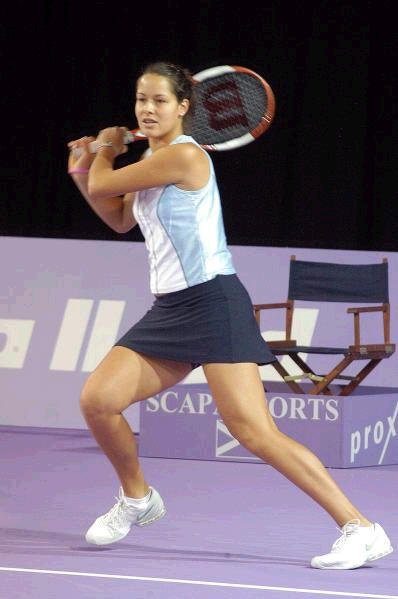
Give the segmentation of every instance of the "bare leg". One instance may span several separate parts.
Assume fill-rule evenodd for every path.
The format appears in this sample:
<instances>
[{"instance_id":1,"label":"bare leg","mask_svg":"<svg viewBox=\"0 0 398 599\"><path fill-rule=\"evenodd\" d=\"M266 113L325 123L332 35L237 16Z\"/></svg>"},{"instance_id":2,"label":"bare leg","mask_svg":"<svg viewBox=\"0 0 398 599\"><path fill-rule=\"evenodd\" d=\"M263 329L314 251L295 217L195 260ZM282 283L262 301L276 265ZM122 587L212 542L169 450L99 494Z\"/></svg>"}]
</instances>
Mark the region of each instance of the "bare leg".
<instances>
[{"instance_id":1,"label":"bare leg","mask_svg":"<svg viewBox=\"0 0 398 599\"><path fill-rule=\"evenodd\" d=\"M204 371L219 412L225 424L233 436L250 451L271 465L306 493L328 512L338 525L342 526L350 520L357 518L364 525L372 524L353 505L341 490L317 457L307 448L278 430L268 410L257 364L243 363L245 364L208 364L204 366Z\"/></svg>"},{"instance_id":2,"label":"bare leg","mask_svg":"<svg viewBox=\"0 0 398 599\"><path fill-rule=\"evenodd\" d=\"M175 384L187 375L191 369L191 365L165 360L151 358L122 347L114 347L87 380L81 393L81 410L95 439L114 467L121 482L125 495L136 498L144 497L149 490L139 463L134 435L122 412L133 403L149 397Z\"/></svg>"}]
</instances>

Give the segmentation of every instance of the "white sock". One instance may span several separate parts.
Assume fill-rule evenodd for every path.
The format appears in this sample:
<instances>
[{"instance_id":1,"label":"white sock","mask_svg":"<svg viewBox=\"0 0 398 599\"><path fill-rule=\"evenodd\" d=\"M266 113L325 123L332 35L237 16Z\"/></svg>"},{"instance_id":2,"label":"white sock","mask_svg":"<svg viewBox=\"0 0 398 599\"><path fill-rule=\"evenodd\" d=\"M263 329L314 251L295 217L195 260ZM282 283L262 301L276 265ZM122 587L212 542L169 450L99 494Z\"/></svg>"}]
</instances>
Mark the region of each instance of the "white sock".
<instances>
[{"instance_id":1,"label":"white sock","mask_svg":"<svg viewBox=\"0 0 398 599\"><path fill-rule=\"evenodd\" d=\"M150 489L146 496L142 498L136 499L138 498L132 498L125 495L125 499L126 503L129 507L132 507L141 510L145 509L148 505L150 499L151 493Z\"/></svg>"}]
</instances>

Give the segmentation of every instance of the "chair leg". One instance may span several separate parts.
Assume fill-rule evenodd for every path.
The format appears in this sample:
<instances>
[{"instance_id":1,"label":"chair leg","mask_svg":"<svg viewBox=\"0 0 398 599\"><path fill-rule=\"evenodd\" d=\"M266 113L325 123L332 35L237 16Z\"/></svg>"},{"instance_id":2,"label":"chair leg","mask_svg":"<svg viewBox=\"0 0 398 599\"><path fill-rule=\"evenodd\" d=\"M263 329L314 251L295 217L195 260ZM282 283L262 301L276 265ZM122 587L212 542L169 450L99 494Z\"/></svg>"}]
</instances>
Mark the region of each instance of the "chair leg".
<instances>
[{"instance_id":1,"label":"chair leg","mask_svg":"<svg viewBox=\"0 0 398 599\"><path fill-rule=\"evenodd\" d=\"M352 356L348 355L328 374L325 376L324 380L315 385L309 392L310 394L315 395L322 393L325 388L344 370L345 370L354 359ZM341 395L342 393L338 394Z\"/></svg>"},{"instance_id":2,"label":"chair leg","mask_svg":"<svg viewBox=\"0 0 398 599\"><path fill-rule=\"evenodd\" d=\"M278 360L275 361L271 363L271 364L282 378L284 381L285 377L289 376L289 374L286 370L281 364ZM302 394L306 392L298 385L298 384L293 381L285 381L285 383L296 393Z\"/></svg>"},{"instance_id":3,"label":"chair leg","mask_svg":"<svg viewBox=\"0 0 398 599\"><path fill-rule=\"evenodd\" d=\"M302 359L299 355L295 354L289 354L289 356L303 371L304 372L308 372L312 374L317 375L316 374ZM330 390L328 386L324 386L324 394L333 395L332 391Z\"/></svg>"},{"instance_id":4,"label":"chair leg","mask_svg":"<svg viewBox=\"0 0 398 599\"><path fill-rule=\"evenodd\" d=\"M352 392L367 375L377 366L381 359L373 359L356 375L355 379L348 384L344 386L339 395L346 396L352 393Z\"/></svg>"}]
</instances>

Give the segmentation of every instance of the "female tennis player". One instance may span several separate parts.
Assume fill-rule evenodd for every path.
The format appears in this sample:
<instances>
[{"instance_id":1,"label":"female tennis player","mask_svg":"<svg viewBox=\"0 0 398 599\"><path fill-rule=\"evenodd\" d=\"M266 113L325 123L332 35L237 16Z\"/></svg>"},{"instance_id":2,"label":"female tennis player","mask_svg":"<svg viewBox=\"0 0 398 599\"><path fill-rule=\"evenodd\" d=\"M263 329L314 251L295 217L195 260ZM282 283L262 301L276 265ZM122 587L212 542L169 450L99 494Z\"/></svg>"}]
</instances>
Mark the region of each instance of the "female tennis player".
<instances>
[{"instance_id":1,"label":"female tennis player","mask_svg":"<svg viewBox=\"0 0 398 599\"><path fill-rule=\"evenodd\" d=\"M149 311L121 337L85 383L81 397L81 409L92 434L113 466L121 483L118 502L104 515L98 517L86 533L86 542L101 545L113 543L125 537L132 526L149 524L164 516L166 508L158 491L148 484L140 467L133 433L123 415L124 409L178 383L194 368L201 365L221 417L231 433L243 446L275 468L326 510L341 529L341 536L334 544L330 553L312 558L311 565L316 568L352 569L392 552L390 540L380 525L369 521L348 499L316 456L305 447L279 431L268 410L258 366L272 362L275 358L262 338L254 317L250 297L238 277L226 242L219 192L210 155L183 128L193 108L193 90L190 74L183 68L167 63L154 63L145 68L136 85L135 113L139 127L148 139L149 146L144 159L114 171L114 157L125 152L124 127L110 127L99 132L97 154L91 153L88 148L93 136L69 142L69 149L81 148L80 157L70 151L69 172L81 192L97 215L116 232L125 233L138 224L144 236L149 256L151 290L155 300Z\"/></svg>"}]
</instances>

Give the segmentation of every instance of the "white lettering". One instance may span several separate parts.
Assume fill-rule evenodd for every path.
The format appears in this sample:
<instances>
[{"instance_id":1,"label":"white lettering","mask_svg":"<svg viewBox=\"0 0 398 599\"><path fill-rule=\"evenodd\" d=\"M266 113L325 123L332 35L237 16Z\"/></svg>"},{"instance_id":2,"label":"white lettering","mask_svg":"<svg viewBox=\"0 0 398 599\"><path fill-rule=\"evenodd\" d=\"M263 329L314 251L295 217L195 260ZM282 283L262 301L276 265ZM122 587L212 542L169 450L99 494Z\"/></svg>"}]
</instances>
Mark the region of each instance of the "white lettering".
<instances>
[{"instance_id":1,"label":"white lettering","mask_svg":"<svg viewBox=\"0 0 398 599\"><path fill-rule=\"evenodd\" d=\"M82 367L82 372L90 372L94 370L112 347L116 340L126 303L125 301L113 300L100 300L94 323L89 340Z\"/></svg>"},{"instance_id":2,"label":"white lettering","mask_svg":"<svg viewBox=\"0 0 398 599\"><path fill-rule=\"evenodd\" d=\"M187 392L178 412L183 414L185 410L186 411L191 414L195 414L196 412L191 398L189 393Z\"/></svg>"},{"instance_id":3,"label":"white lettering","mask_svg":"<svg viewBox=\"0 0 398 599\"><path fill-rule=\"evenodd\" d=\"M383 438L384 434L384 425L382 421L378 421L375 426L374 428L373 435L374 442L376 445L380 444Z\"/></svg>"},{"instance_id":4,"label":"white lettering","mask_svg":"<svg viewBox=\"0 0 398 599\"><path fill-rule=\"evenodd\" d=\"M69 299L67 303L50 365L50 370L55 370L72 371L76 370L77 364L84 339L94 301L90 299Z\"/></svg>"},{"instance_id":5,"label":"white lettering","mask_svg":"<svg viewBox=\"0 0 398 599\"><path fill-rule=\"evenodd\" d=\"M212 397L210 394L204 393L200 393L198 394L199 404L199 408L198 413L201 414L205 414L206 412L205 408L206 406L211 404L212 402Z\"/></svg>"},{"instance_id":6,"label":"white lettering","mask_svg":"<svg viewBox=\"0 0 398 599\"><path fill-rule=\"evenodd\" d=\"M155 395L154 397L148 397L145 403L147 412L157 412L159 409L160 405L158 400Z\"/></svg>"},{"instance_id":7,"label":"white lettering","mask_svg":"<svg viewBox=\"0 0 398 599\"><path fill-rule=\"evenodd\" d=\"M364 431L365 435L364 448L367 449L368 449L369 445L369 437L372 427L369 425L365 427Z\"/></svg>"},{"instance_id":8,"label":"white lettering","mask_svg":"<svg viewBox=\"0 0 398 599\"><path fill-rule=\"evenodd\" d=\"M286 400L282 397L278 396L273 396L269 401L269 410L271 414L274 418L281 418L285 417L288 412L288 405ZM280 410L279 415L276 411L276 407L275 405L277 401L280 403Z\"/></svg>"},{"instance_id":9,"label":"white lettering","mask_svg":"<svg viewBox=\"0 0 398 599\"><path fill-rule=\"evenodd\" d=\"M395 437L397 433L396 434L395 424L395 420L392 419L394 418L390 416L388 417L389 435Z\"/></svg>"},{"instance_id":10,"label":"white lettering","mask_svg":"<svg viewBox=\"0 0 398 599\"><path fill-rule=\"evenodd\" d=\"M23 368L24 363L28 350L35 323L35 320L21 319L0 319L0 335L4 337L4 344L0 352L0 368Z\"/></svg>"},{"instance_id":11,"label":"white lettering","mask_svg":"<svg viewBox=\"0 0 398 599\"><path fill-rule=\"evenodd\" d=\"M308 398L308 402L311 406L311 403L313 408L312 416L311 420L320 420L319 413L319 405L324 405L325 402L326 401L320 398Z\"/></svg>"},{"instance_id":12,"label":"white lettering","mask_svg":"<svg viewBox=\"0 0 398 599\"><path fill-rule=\"evenodd\" d=\"M293 419L297 419L297 415L298 413L298 418L303 419L307 419L306 415L304 413L304 409L306 404L304 399L302 398L290 398L291 405L290 406L290 418Z\"/></svg>"},{"instance_id":13,"label":"white lettering","mask_svg":"<svg viewBox=\"0 0 398 599\"><path fill-rule=\"evenodd\" d=\"M373 425L366 425L363 429L362 433L358 430L351 433L351 445L350 460L352 464L355 460L355 457L359 452L362 446L362 440L363 442L363 450L365 451L369 449L371 443L373 447L381 444L384 439L384 445L379 459L378 464L382 464L391 439L397 435L397 432L395 428L395 422L398 416L398 403L397 401L393 416L388 416L386 422L379 420ZM388 432L387 432L385 424L388 424Z\"/></svg>"},{"instance_id":14,"label":"white lettering","mask_svg":"<svg viewBox=\"0 0 398 599\"><path fill-rule=\"evenodd\" d=\"M334 399L330 399L326 401L326 411L325 420L329 421L333 421L337 420L339 416L338 407L338 401Z\"/></svg>"},{"instance_id":15,"label":"white lettering","mask_svg":"<svg viewBox=\"0 0 398 599\"><path fill-rule=\"evenodd\" d=\"M156 412L160 409L167 413L185 413L195 415L197 414L204 415L210 411L206 408L213 403L212 395L209 393L200 392L193 394L186 392L183 396L183 388L179 389L173 390L170 389L161 395L159 394L156 396L148 398L146 406L146 411L152 412ZM218 415L217 407L216 406L212 414Z\"/></svg>"},{"instance_id":16,"label":"white lettering","mask_svg":"<svg viewBox=\"0 0 398 599\"><path fill-rule=\"evenodd\" d=\"M355 457L358 453L361 447L361 436L360 431L356 431L351 434L351 444L350 461L352 464L355 460Z\"/></svg>"},{"instance_id":17,"label":"white lettering","mask_svg":"<svg viewBox=\"0 0 398 599\"><path fill-rule=\"evenodd\" d=\"M92 299L69 299L66 306L50 365L50 370L72 371L76 370L89 323L94 302ZM125 301L111 300L100 300L83 361L82 372L90 372L95 369L115 342L126 303Z\"/></svg>"},{"instance_id":18,"label":"white lettering","mask_svg":"<svg viewBox=\"0 0 398 599\"><path fill-rule=\"evenodd\" d=\"M381 464L383 461L388 447L391 439L394 436L396 436L395 423L396 419L398 415L398 403L397 401L395 408L394 413L392 417L388 417L388 421L389 429L380 458L378 464Z\"/></svg>"},{"instance_id":19,"label":"white lettering","mask_svg":"<svg viewBox=\"0 0 398 599\"><path fill-rule=\"evenodd\" d=\"M291 397L285 398L281 396L273 396L268 402L269 411L274 418L280 419L287 416L290 419L294 419L307 420L305 419L317 420L321 420L320 406L325 406L324 420L328 421L334 421L339 418L338 403L337 399L331 399L325 400L321 398L301 397Z\"/></svg>"},{"instance_id":20,"label":"white lettering","mask_svg":"<svg viewBox=\"0 0 398 599\"><path fill-rule=\"evenodd\" d=\"M167 402L169 397L170 396L175 398L173 399L178 399L178 394L175 392L171 391L167 391L162 395L160 399L160 403L161 409L165 412L169 413L173 413L177 411L177 408L173 409L169 409Z\"/></svg>"},{"instance_id":21,"label":"white lettering","mask_svg":"<svg viewBox=\"0 0 398 599\"><path fill-rule=\"evenodd\" d=\"M294 420L319 420L323 418L328 421L332 421L337 420L339 416L338 407L338 401L334 399L325 400L321 398L303 397L285 397L275 395L266 400L270 414L276 419L288 418ZM159 406L155 404L153 399L146 411L155 411L161 409L168 413L185 413L195 415L204 415L210 413L214 415L219 415L215 401L213 406L213 398L210 393L200 392L183 392L183 389L177 389L163 394L158 402ZM175 400L171 405L169 401L171 397ZM325 410L320 411L322 406L325 406Z\"/></svg>"}]
</instances>

